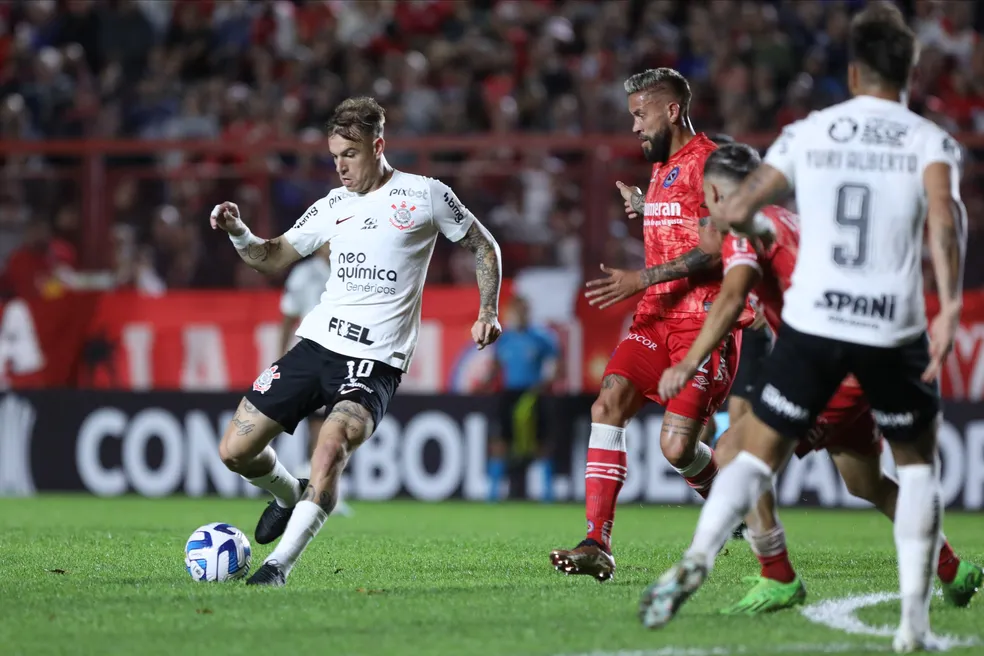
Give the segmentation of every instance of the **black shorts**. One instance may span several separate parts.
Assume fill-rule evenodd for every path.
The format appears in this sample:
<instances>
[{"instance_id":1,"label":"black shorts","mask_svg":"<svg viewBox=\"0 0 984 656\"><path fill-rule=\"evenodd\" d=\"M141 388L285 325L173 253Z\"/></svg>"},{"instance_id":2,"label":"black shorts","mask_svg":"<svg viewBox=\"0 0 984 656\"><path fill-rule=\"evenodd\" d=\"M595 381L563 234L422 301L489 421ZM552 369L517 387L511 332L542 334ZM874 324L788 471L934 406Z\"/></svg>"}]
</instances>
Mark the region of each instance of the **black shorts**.
<instances>
[{"instance_id":1,"label":"black shorts","mask_svg":"<svg viewBox=\"0 0 984 656\"><path fill-rule=\"evenodd\" d=\"M252 388L245 396L258 410L281 425L287 433L293 433L298 423L324 406L330 410L339 401L353 401L369 410L374 420L374 426L378 426L402 379L402 371L379 361L355 358L333 352L310 340L302 339L295 346L254 381Z\"/></svg>"},{"instance_id":2,"label":"black shorts","mask_svg":"<svg viewBox=\"0 0 984 656\"><path fill-rule=\"evenodd\" d=\"M872 413L884 437L893 441L914 440L937 416L941 408L939 386L922 382L921 375L929 363L928 340L925 333L912 341L897 347L873 347L802 333L783 323L774 348L764 365L758 393L753 403L756 416L785 437L799 439L804 437L847 375L855 374L872 408Z\"/></svg>"},{"instance_id":3,"label":"black shorts","mask_svg":"<svg viewBox=\"0 0 984 656\"><path fill-rule=\"evenodd\" d=\"M772 335L767 326L760 329L745 328L742 332L742 340L740 352L738 369L733 380L731 396L737 397L750 401L754 399L758 381L760 377L763 365L772 348Z\"/></svg>"}]
</instances>

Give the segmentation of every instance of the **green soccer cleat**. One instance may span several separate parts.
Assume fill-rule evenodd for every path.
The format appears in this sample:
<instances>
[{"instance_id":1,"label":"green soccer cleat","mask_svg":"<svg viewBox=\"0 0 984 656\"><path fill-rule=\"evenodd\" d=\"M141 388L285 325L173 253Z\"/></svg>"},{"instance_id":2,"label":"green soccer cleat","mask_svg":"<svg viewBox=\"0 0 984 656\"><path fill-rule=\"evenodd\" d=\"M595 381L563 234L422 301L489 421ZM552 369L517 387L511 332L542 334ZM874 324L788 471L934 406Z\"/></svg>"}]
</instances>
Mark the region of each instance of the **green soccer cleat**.
<instances>
[{"instance_id":1,"label":"green soccer cleat","mask_svg":"<svg viewBox=\"0 0 984 656\"><path fill-rule=\"evenodd\" d=\"M984 570L979 566L967 561L961 561L956 576L950 584L942 583L943 596L947 604L959 607L964 607L968 605L973 597L984 584Z\"/></svg>"},{"instance_id":2,"label":"green soccer cleat","mask_svg":"<svg viewBox=\"0 0 984 656\"><path fill-rule=\"evenodd\" d=\"M755 615L772 612L792 607L803 603L806 596L806 588L798 576L791 583L785 583L759 576L743 578L746 583L755 583L754 587L737 603L721 610L721 614L736 615Z\"/></svg>"}]
</instances>

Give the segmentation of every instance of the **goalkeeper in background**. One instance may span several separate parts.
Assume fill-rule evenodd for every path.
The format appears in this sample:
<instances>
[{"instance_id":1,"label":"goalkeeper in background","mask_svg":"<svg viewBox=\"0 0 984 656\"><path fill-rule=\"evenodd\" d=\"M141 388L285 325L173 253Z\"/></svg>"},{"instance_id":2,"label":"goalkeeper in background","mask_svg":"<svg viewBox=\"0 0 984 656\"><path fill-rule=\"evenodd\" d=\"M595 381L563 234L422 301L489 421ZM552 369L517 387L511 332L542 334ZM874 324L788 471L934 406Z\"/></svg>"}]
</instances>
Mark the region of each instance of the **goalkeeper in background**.
<instances>
[{"instance_id":1,"label":"goalkeeper in background","mask_svg":"<svg viewBox=\"0 0 984 656\"><path fill-rule=\"evenodd\" d=\"M301 319L317 305L331 275L330 256L330 246L325 245L310 257L306 258L294 266L286 280L280 303L282 318L280 335L279 352L284 355L296 342L295 332ZM308 418L308 461L304 467L305 471L297 472L303 478L308 478L310 471L310 458L313 453L325 416L325 408L322 408ZM351 516L354 511L343 501L340 488L337 504L331 515Z\"/></svg>"},{"instance_id":2,"label":"goalkeeper in background","mask_svg":"<svg viewBox=\"0 0 984 656\"><path fill-rule=\"evenodd\" d=\"M543 501L552 501L553 465L543 415L543 398L557 377L559 349L556 338L548 329L531 325L527 301L517 295L513 297L506 309L503 333L493 347L494 366L489 379L489 388L498 381L499 398L498 425L490 438L488 475L490 484L489 501L497 501L504 497L505 482L510 471L510 445L515 456L522 458L533 455L542 481Z\"/></svg>"}]
</instances>

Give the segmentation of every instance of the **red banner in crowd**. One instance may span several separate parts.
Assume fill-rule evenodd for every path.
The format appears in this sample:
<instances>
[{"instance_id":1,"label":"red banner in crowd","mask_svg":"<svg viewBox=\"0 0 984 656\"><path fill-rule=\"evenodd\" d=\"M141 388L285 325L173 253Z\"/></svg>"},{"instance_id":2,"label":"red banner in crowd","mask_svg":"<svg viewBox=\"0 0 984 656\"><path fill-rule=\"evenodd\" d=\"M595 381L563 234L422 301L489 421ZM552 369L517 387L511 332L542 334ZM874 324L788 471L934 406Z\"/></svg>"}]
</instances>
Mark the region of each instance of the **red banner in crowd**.
<instances>
[{"instance_id":1,"label":"red banner in crowd","mask_svg":"<svg viewBox=\"0 0 984 656\"><path fill-rule=\"evenodd\" d=\"M71 387L142 390L167 389L224 391L248 388L258 373L279 357L281 321L277 291L251 292L176 292L157 298L128 293L69 295L55 300L11 301L0 307L0 387L11 386L16 388ZM477 313L478 297L475 289L435 287L425 290L422 324L415 359L401 389L421 393L473 391L486 377L489 369L489 351L478 352L470 340L470 329ZM578 321L557 328L564 351L565 392L596 391L610 354L630 324L634 303L628 302L602 312L589 307L580 299L577 309ZM984 400L984 290L966 293L963 320L942 383L945 396L955 399ZM929 310L935 309L935 299L930 299Z\"/></svg>"}]
</instances>

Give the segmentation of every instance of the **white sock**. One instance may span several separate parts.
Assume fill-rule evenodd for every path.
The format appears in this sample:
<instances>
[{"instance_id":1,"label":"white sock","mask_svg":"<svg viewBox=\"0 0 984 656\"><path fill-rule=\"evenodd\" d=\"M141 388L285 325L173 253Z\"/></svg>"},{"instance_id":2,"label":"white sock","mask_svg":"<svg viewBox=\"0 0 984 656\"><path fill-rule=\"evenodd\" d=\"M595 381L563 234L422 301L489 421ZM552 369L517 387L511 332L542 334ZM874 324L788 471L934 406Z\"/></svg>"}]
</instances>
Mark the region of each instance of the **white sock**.
<instances>
[{"instance_id":1,"label":"white sock","mask_svg":"<svg viewBox=\"0 0 984 656\"><path fill-rule=\"evenodd\" d=\"M931 584L939 554L942 517L941 488L935 466L926 464L898 467L899 491L894 524L894 535L898 557L900 589L902 609L901 624L919 635L929 630L929 607L932 589Z\"/></svg>"},{"instance_id":2,"label":"white sock","mask_svg":"<svg viewBox=\"0 0 984 656\"><path fill-rule=\"evenodd\" d=\"M686 478L693 477L702 472L712 460L713 452L709 446L699 441L696 446L696 451L694 460L686 466L681 468L673 467L682 477Z\"/></svg>"},{"instance_id":3,"label":"white sock","mask_svg":"<svg viewBox=\"0 0 984 656\"><path fill-rule=\"evenodd\" d=\"M275 563L286 576L290 571L303 551L320 530L327 518L327 514L315 502L305 500L297 503L283 535L274 551L265 559L263 563Z\"/></svg>"},{"instance_id":4,"label":"white sock","mask_svg":"<svg viewBox=\"0 0 984 656\"><path fill-rule=\"evenodd\" d=\"M701 512L693 541L686 554L706 558L708 570L712 567L717 554L752 506L756 503L761 495L771 489L774 474L769 466L757 457L743 451L730 463L720 471Z\"/></svg>"},{"instance_id":5,"label":"white sock","mask_svg":"<svg viewBox=\"0 0 984 656\"><path fill-rule=\"evenodd\" d=\"M278 459L275 466L268 474L247 480L253 485L269 492L274 496L278 505L285 508L293 507L299 500L303 492L297 479L289 473Z\"/></svg>"}]
</instances>

